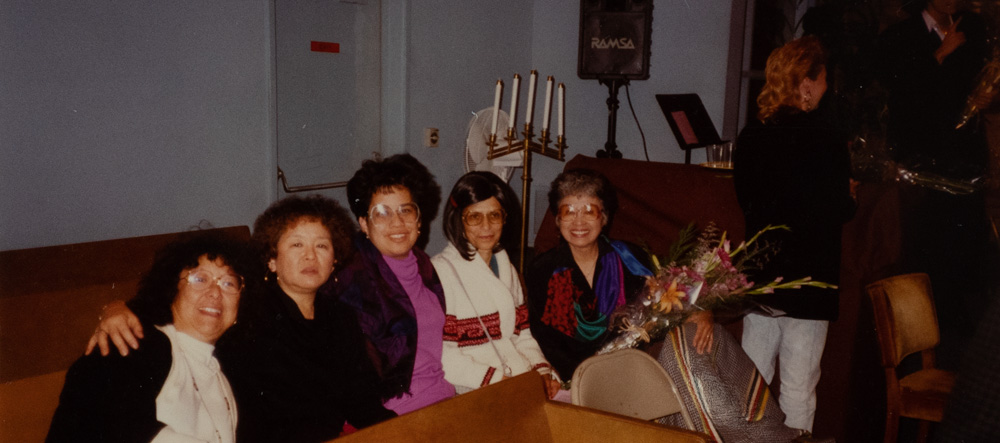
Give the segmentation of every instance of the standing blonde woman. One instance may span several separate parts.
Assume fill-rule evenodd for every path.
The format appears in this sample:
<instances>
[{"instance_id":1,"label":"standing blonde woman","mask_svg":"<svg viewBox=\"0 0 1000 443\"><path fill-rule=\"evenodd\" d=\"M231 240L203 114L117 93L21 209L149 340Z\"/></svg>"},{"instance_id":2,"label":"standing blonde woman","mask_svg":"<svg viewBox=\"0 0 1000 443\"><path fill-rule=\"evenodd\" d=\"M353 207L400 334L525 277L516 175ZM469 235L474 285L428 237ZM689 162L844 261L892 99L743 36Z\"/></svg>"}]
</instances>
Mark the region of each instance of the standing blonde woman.
<instances>
[{"instance_id":1,"label":"standing blonde woman","mask_svg":"<svg viewBox=\"0 0 1000 443\"><path fill-rule=\"evenodd\" d=\"M778 232L769 239L779 244L779 251L754 278L763 282L779 276L789 279L808 277L836 285L839 278L841 227L854 213L846 138L825 121L816 110L827 89L824 49L816 37L805 37L786 44L771 53L766 66L766 84L758 98L758 120L750 123L739 135L735 152L734 179L738 200L744 213L747 232L756 232L768 225L787 225L791 230ZM775 374L776 360L780 354L780 405L786 416L785 425L811 432L816 408L815 390L820 374L820 361L825 345L828 323L838 317L838 295L835 289L809 287L786 293L777 292L761 296L757 301L769 308L768 313L751 313L744 318L743 347L769 384Z\"/></svg>"}]
</instances>

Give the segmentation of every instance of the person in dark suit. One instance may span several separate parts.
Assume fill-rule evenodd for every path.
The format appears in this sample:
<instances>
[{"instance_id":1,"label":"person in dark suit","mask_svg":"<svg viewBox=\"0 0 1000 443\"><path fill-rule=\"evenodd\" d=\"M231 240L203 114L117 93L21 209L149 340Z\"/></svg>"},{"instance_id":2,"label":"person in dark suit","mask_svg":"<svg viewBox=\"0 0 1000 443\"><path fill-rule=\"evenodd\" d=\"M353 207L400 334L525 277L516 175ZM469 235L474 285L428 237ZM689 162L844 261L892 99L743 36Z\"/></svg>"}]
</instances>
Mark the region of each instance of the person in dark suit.
<instances>
[{"instance_id":1,"label":"person in dark suit","mask_svg":"<svg viewBox=\"0 0 1000 443\"><path fill-rule=\"evenodd\" d=\"M986 150L985 139L976 124L968 124L956 130L968 97L973 90L976 77L984 65L987 54L984 21L974 13L956 11L956 0L923 0L924 6L907 19L888 28L879 38L880 81L889 93L887 131L894 159L913 170L936 173L956 178L974 177L984 171Z\"/></svg>"},{"instance_id":2,"label":"person in dark suit","mask_svg":"<svg viewBox=\"0 0 1000 443\"><path fill-rule=\"evenodd\" d=\"M990 95L976 88L976 81L987 55L985 23L977 14L957 10L957 0L925 0L916 2L910 17L886 29L879 38L880 81L888 92L887 136L892 155L902 166L919 174L935 174L947 180L971 180L985 173L988 158L986 140L979 121L975 119L956 129L967 102L971 100L980 108L989 106ZM986 302L988 274L989 228L983 192L957 195L922 186L903 186L901 192L902 272L927 272L931 278L942 333L941 362L946 365L955 361L971 334Z\"/></svg>"}]
</instances>

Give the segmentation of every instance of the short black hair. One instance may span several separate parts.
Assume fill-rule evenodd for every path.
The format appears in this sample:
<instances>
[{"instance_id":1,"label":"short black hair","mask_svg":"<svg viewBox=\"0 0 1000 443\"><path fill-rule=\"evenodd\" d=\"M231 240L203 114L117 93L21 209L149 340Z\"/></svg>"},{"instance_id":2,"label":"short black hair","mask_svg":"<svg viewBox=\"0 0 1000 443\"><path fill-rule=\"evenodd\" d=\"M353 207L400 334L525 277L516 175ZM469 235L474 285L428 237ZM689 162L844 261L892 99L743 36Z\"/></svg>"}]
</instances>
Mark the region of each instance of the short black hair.
<instances>
[{"instance_id":1,"label":"short black hair","mask_svg":"<svg viewBox=\"0 0 1000 443\"><path fill-rule=\"evenodd\" d=\"M509 185L492 172L473 171L461 176L454 186L445 205L443 227L446 238L456 247L464 259L473 260L474 252L470 250L471 246L465 234L463 215L465 208L475 204L495 197L506 214L500 240L492 252L498 252L505 249L512 255L516 255L520 247L519 234L522 214L519 200Z\"/></svg>"},{"instance_id":2,"label":"short black hair","mask_svg":"<svg viewBox=\"0 0 1000 443\"><path fill-rule=\"evenodd\" d=\"M242 307L247 299L244 295L253 292L261 267L251 258L246 244L227 238L218 231L206 231L168 245L158 251L150 270L141 278L136 296L127 302L128 307L139 317L142 323L158 326L174 323L172 306L179 292L178 287L181 273L185 270L196 268L199 264L199 259L204 256L211 261L220 261L243 279L245 284L239 303L239 312L243 311Z\"/></svg>"},{"instance_id":3,"label":"short black hair","mask_svg":"<svg viewBox=\"0 0 1000 443\"><path fill-rule=\"evenodd\" d=\"M357 230L348 212L336 200L317 194L305 196L289 196L277 201L267 208L255 221L252 240L263 264L277 256L277 244L284 233L301 221L315 221L320 223L329 231L336 263L348 263L354 250L351 238Z\"/></svg>"},{"instance_id":4,"label":"short black hair","mask_svg":"<svg viewBox=\"0 0 1000 443\"><path fill-rule=\"evenodd\" d=\"M347 183L347 195L352 212L356 218L366 217L373 196L380 192L390 192L396 188L404 188L409 191L413 200L420 209L422 227L428 227L437 215L441 199L441 190L432 173L414 157L405 153L391 156L381 160L365 160L360 168ZM415 246L423 249L429 239L429 229L422 229Z\"/></svg>"}]
</instances>

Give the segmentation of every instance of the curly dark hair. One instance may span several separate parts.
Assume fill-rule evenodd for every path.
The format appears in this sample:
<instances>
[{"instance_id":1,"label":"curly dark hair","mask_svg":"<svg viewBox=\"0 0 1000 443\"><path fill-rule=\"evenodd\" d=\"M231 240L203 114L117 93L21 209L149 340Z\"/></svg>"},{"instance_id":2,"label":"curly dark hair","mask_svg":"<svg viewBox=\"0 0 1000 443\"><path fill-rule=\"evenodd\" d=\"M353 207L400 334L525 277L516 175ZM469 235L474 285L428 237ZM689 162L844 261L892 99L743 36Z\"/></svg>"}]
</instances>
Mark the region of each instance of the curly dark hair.
<instances>
[{"instance_id":1,"label":"curly dark hair","mask_svg":"<svg viewBox=\"0 0 1000 443\"><path fill-rule=\"evenodd\" d=\"M494 247L493 253L505 249L514 256L519 247L519 233L522 215L518 197L508 185L496 175L490 172L478 171L472 171L462 176L455 184L444 207L443 226L445 236L458 250L461 256L467 260L472 260L475 253L470 251L471 245L466 236L463 219L464 210L471 205L493 198L497 199L506 214L506 218L501 233L500 242Z\"/></svg>"},{"instance_id":2,"label":"curly dark hair","mask_svg":"<svg viewBox=\"0 0 1000 443\"><path fill-rule=\"evenodd\" d=\"M604 175L592 169L578 168L565 171L560 174L552 181L548 195L549 212L558 217L559 203L564 197L579 195L593 196L602 201L603 211L607 220L604 230L606 235L618 207L618 203L616 189Z\"/></svg>"},{"instance_id":3,"label":"curly dark hair","mask_svg":"<svg viewBox=\"0 0 1000 443\"><path fill-rule=\"evenodd\" d=\"M361 167L347 183L347 195L352 213L356 218L367 217L371 201L375 194L381 192L390 192L396 188L404 188L409 191L413 200L420 209L421 225L427 228L437 215L441 199L441 190L432 173L414 157L405 153L391 156L381 160L365 160ZM429 230L423 228L415 244L422 250L429 240Z\"/></svg>"},{"instance_id":4,"label":"curly dark hair","mask_svg":"<svg viewBox=\"0 0 1000 443\"><path fill-rule=\"evenodd\" d=\"M183 271L195 268L199 265L199 259L204 256L211 261L220 261L244 279L245 285L240 298L238 315L243 312L243 307L248 299L247 295L256 291L255 283L261 268L253 259L246 244L232 240L218 232L207 231L202 233L197 233L192 237L169 244L157 252L153 264L148 272L141 278L136 296L127 302L127 306L138 316L143 323L159 326L173 323L172 305L179 292L178 287L180 276Z\"/></svg>"},{"instance_id":5,"label":"curly dark hair","mask_svg":"<svg viewBox=\"0 0 1000 443\"><path fill-rule=\"evenodd\" d=\"M263 264L277 256L277 246L282 234L302 221L315 221L321 223L330 233L336 263L347 263L355 251L350 239L356 231L355 225L348 212L337 201L321 195L316 194L303 197L290 196L277 201L267 208L255 221L252 240Z\"/></svg>"}]
</instances>

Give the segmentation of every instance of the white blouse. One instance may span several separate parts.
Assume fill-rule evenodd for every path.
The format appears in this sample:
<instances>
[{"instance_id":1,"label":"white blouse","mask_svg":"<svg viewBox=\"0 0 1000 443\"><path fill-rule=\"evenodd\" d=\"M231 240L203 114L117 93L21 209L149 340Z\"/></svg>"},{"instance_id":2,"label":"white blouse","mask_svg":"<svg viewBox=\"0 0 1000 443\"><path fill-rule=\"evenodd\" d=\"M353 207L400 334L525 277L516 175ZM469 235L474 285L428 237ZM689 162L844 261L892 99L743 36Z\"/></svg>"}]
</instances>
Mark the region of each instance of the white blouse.
<instances>
[{"instance_id":1,"label":"white blouse","mask_svg":"<svg viewBox=\"0 0 1000 443\"><path fill-rule=\"evenodd\" d=\"M171 341L173 363L163 386L156 400L157 419L166 425L152 441L156 443L193 442L234 443L237 413L232 391L227 379L221 372L219 364L213 354L214 346L196 339L179 331L172 325L157 326Z\"/></svg>"}]
</instances>

